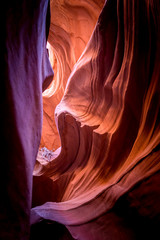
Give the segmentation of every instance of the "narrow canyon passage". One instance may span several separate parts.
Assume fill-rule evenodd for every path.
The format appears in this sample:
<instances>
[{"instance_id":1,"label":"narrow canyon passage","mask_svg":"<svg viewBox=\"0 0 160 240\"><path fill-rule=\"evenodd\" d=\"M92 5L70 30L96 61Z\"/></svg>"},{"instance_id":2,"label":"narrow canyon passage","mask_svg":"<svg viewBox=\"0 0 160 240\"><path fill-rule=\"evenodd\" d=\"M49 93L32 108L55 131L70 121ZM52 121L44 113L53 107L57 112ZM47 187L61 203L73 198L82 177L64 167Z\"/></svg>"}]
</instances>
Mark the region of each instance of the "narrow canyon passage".
<instances>
[{"instance_id":1,"label":"narrow canyon passage","mask_svg":"<svg viewBox=\"0 0 160 240\"><path fill-rule=\"evenodd\" d=\"M1 48L1 87L2 91L0 103L1 111L0 125L2 140L1 170L0 227L0 239L7 240L35 240L48 239L70 240L74 239L83 240L125 240L160 239L159 227L160 221L160 73L160 0L36 0L10 1L4 5L4 10L1 16L2 27Z\"/></svg>"}]
</instances>

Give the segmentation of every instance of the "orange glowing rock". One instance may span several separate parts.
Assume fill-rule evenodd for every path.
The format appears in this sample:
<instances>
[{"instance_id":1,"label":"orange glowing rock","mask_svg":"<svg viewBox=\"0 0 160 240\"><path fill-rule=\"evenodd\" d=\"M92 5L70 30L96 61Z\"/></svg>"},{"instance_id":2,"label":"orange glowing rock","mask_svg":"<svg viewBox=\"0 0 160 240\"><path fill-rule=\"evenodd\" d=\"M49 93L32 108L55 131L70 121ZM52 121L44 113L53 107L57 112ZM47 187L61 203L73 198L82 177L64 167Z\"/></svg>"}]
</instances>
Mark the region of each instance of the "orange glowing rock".
<instances>
[{"instance_id":1,"label":"orange glowing rock","mask_svg":"<svg viewBox=\"0 0 160 240\"><path fill-rule=\"evenodd\" d=\"M41 219L48 219L59 222L67 226L74 238L82 240L129 239L137 239L136 230L138 226L130 220L129 225L125 227L127 217L138 223L143 219L141 231L144 232L146 221L150 223L153 219L158 225L160 211L158 200L150 201L154 195L159 200L159 188L153 188L153 194L148 184L156 183L160 177L158 173L160 169L160 64L160 34L159 24L160 4L158 0L141 1L119 0L107 0L101 13L99 8L95 15L100 14L92 35L88 43L89 36L86 23L86 29L79 33L80 27L86 17L93 27L96 19L88 18L88 14L98 2L92 1L82 1L83 6L80 7L76 1L72 1L59 3L55 1L55 8L59 9L59 16L53 13L49 41L57 59L56 66L57 87L53 95L44 95L44 118L52 119L48 104L50 100L53 115L55 109L55 120L58 131L56 134L53 121L48 132L53 128L53 136L47 138L46 125L46 119L44 122L42 139L48 148L55 146L56 151L50 162L37 160L34 173L35 176L44 176L53 180L53 184L62 190L57 193L57 199L32 209L33 223ZM149 201L145 200L144 213L140 202L136 202L135 197L140 201L145 197ZM76 35L82 33L80 42L76 39ZM56 141L58 133L61 141L58 145ZM127 213L134 206L136 213L131 212ZM117 228L120 233L115 233ZM82 54L82 49L86 47ZM121 212L118 207L122 208Z\"/></svg>"}]
</instances>

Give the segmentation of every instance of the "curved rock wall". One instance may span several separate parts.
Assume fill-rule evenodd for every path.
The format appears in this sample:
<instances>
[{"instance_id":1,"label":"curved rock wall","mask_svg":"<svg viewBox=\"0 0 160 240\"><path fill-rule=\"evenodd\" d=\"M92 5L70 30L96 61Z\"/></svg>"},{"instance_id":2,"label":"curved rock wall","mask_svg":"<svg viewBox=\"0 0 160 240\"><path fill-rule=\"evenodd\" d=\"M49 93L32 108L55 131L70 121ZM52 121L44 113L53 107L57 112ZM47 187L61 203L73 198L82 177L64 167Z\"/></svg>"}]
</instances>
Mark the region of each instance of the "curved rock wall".
<instances>
[{"instance_id":1,"label":"curved rock wall","mask_svg":"<svg viewBox=\"0 0 160 240\"><path fill-rule=\"evenodd\" d=\"M54 71L54 76L52 84L49 87L43 94L43 127L42 132L41 147L46 147L51 150L57 149L60 145L60 141L54 119L54 114L55 108L60 101L63 95L67 80L72 70L75 63L76 63L84 49L92 33L99 15L104 3L104 0L98 1L89 0L87 1L83 0L83 1L68 1L62 0L64 1L55 0L57 1L51 1L50 8L51 6L51 20L50 31L48 41L49 42L48 46L50 54L50 58Z\"/></svg>"},{"instance_id":2,"label":"curved rock wall","mask_svg":"<svg viewBox=\"0 0 160 240\"><path fill-rule=\"evenodd\" d=\"M46 84L46 80L52 79L53 73L47 54L46 47L47 33L49 30L48 19L49 21L49 1L45 0L38 1L26 0L18 1L20 0L10 1L3 2L3 9L1 8L0 20L1 24L0 53L0 87L1 91L0 98L0 122L1 152L0 156L1 162L1 167L0 182L1 186L0 209L0 239L13 240L28 240L30 228L30 212L32 196L32 176L38 149L41 137L42 117L42 89Z\"/></svg>"},{"instance_id":3,"label":"curved rock wall","mask_svg":"<svg viewBox=\"0 0 160 240\"><path fill-rule=\"evenodd\" d=\"M160 61L160 31L159 26L160 4L158 0L131 1L127 0L107 0L96 24L93 34L85 50L74 66L74 64L81 52L71 51L57 47L58 56L66 60L65 64L61 70L61 76L65 75L66 79L60 78L59 84L65 88L63 96L55 111L55 117L61 141L60 148L54 152L54 156L49 159L37 159L34 173L37 177L41 175L51 178L55 189L60 189L53 200L32 209L33 223L43 218L56 221L66 225L75 239L85 240L126 239L140 239L144 235L152 237L158 226L160 213L159 201L160 197L158 183L160 179L159 171L160 167L160 73L159 65ZM57 37L52 41L52 27L65 37L67 43L72 39L67 37L70 25L68 26L65 21L61 30L59 26L51 26L50 43L56 55ZM62 10L68 12L73 2L68 1L66 6L62 0ZM68 68L68 54L73 57L73 61ZM76 1L72 7L76 13ZM56 75L60 74L57 67ZM66 45L71 49L71 44ZM83 4L89 4L88 0ZM70 24L75 24L72 20Z\"/></svg>"}]
</instances>

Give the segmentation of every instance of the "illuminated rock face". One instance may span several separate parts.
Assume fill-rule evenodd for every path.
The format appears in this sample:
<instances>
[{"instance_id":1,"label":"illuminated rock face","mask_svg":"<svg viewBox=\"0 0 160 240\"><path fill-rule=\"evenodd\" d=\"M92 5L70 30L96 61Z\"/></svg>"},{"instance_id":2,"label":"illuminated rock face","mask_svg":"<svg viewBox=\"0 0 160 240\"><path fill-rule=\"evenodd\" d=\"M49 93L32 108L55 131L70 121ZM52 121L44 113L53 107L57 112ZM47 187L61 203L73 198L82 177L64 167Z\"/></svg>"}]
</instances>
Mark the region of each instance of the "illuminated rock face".
<instances>
[{"instance_id":1,"label":"illuminated rock face","mask_svg":"<svg viewBox=\"0 0 160 240\"><path fill-rule=\"evenodd\" d=\"M159 1L153 1L107 0L97 22L92 36L85 50L77 62L76 62L89 37L83 28L84 34L84 41L77 41L81 48L77 47L76 37L79 33L74 30L78 24L74 18L74 14L80 13L79 17L83 20L84 8L78 9L77 3L62 1L62 5L57 6L58 2L52 3L63 12L58 26L55 15L55 24L51 26L49 41L57 56L57 63L56 74L61 71L61 77L58 84L66 89L60 91L60 99L63 94L62 99L58 105L57 92L52 99L56 99L52 106L55 111L55 117L61 141L61 148L57 149L49 163L39 158L37 160L34 175L49 177L53 180L53 187L60 189L53 200L33 209L33 222L41 218L53 220L66 225L75 239L87 240L92 239L141 239L144 235L149 236L154 226L154 232L159 222L160 209L159 205L160 193L158 185L160 165L160 66L160 28L159 21L160 5ZM82 2L87 9L89 1ZM68 19L68 11L70 11L72 17ZM62 63L60 71L57 65ZM92 23L94 28L95 17ZM49 100L45 99L45 104Z\"/></svg>"},{"instance_id":2,"label":"illuminated rock face","mask_svg":"<svg viewBox=\"0 0 160 240\"><path fill-rule=\"evenodd\" d=\"M68 1L65 0L61 1L57 0L53 0L51 3L51 21L49 38L48 40L50 44L49 48L51 64L52 64L54 71L54 77L53 81L48 90L43 93L43 112L44 110L43 119L43 127L42 132L41 147L46 146L49 150L56 149L60 146L60 142L59 137L55 123L54 118L54 114L55 108L60 101L64 93L67 81L75 63L76 63L84 49L92 33L96 23L99 15L104 3L104 0L96 1L91 0L87 1L83 0L83 1L74 0Z\"/></svg>"}]
</instances>

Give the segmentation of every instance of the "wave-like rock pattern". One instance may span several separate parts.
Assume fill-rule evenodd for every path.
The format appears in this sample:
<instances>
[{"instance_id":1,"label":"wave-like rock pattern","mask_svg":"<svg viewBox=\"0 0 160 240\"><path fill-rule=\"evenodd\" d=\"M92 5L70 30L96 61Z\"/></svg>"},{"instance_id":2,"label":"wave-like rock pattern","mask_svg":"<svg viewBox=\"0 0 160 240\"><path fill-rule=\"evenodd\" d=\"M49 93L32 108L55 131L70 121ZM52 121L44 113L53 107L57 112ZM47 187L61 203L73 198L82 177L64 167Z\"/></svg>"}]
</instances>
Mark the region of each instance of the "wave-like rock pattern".
<instances>
[{"instance_id":1,"label":"wave-like rock pattern","mask_svg":"<svg viewBox=\"0 0 160 240\"><path fill-rule=\"evenodd\" d=\"M99 1L99 2L91 0L87 1L76 1L78 0L70 1L64 1L55 0L50 2L51 12L51 18L50 31L48 40L49 44L50 59L52 66L54 70L54 78L51 85L49 87L43 94L43 127L42 132L41 147L45 146L46 147L51 150L56 149L60 146L60 141L56 126L54 122L54 115L55 109L61 100L66 86L67 81L75 63L76 63L84 49L92 33L96 23L104 2L104 0Z\"/></svg>"},{"instance_id":2,"label":"wave-like rock pattern","mask_svg":"<svg viewBox=\"0 0 160 240\"><path fill-rule=\"evenodd\" d=\"M110 0L106 1L91 38L81 56L75 65L67 81L63 97L55 111L55 117L62 146L56 150L55 155L50 162L38 160L36 164L34 174L38 176L43 175L52 179L54 186L60 189L55 199L32 209L33 223L42 218L57 221L67 226L75 239L87 240L110 239L138 239L141 235L135 229L141 230L144 234L149 231L146 226L157 228L160 218L160 209L158 201L160 197L158 184L160 179L160 86L160 24L159 26L160 4L158 0L131 1L127 0Z\"/></svg>"}]
</instances>

